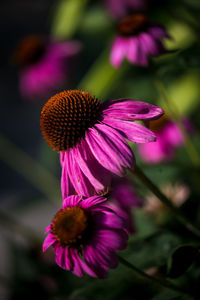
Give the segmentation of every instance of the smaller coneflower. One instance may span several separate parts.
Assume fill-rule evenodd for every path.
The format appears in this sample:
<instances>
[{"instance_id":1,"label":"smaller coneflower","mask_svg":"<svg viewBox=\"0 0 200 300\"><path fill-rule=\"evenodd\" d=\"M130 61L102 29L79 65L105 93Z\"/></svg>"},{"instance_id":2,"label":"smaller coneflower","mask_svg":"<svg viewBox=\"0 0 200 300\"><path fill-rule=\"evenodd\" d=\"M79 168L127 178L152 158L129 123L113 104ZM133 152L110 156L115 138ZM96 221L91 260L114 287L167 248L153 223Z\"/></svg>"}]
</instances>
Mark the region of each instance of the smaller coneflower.
<instances>
[{"instance_id":1,"label":"smaller coneflower","mask_svg":"<svg viewBox=\"0 0 200 300\"><path fill-rule=\"evenodd\" d=\"M185 142L183 134L177 124L170 120L164 115L159 120L149 121L149 128L157 135L157 139L155 143L150 143L147 145L138 145L138 151L140 156L145 162L150 163L158 163L166 161L170 161L174 156L176 149L182 146ZM193 132L192 126L188 119L183 118L183 123L186 130L191 133Z\"/></svg>"},{"instance_id":2,"label":"smaller coneflower","mask_svg":"<svg viewBox=\"0 0 200 300\"><path fill-rule=\"evenodd\" d=\"M111 50L110 59L112 65L116 68L120 66L125 57L130 63L137 65L143 66L147 66L149 61L149 57L155 57L165 52L164 45L163 47L162 38L169 37L164 27L159 24L155 24L150 22L147 17L143 14L133 14L133 15L126 17L119 23L118 28L118 36L114 39Z\"/></svg>"},{"instance_id":3,"label":"smaller coneflower","mask_svg":"<svg viewBox=\"0 0 200 300\"><path fill-rule=\"evenodd\" d=\"M23 98L33 100L49 95L53 90L57 89L68 80L72 69L71 60L79 51L80 53L81 45L78 41L54 41L39 35L30 35L21 40L18 45L13 56L13 60L19 69L19 78L20 90Z\"/></svg>"},{"instance_id":4,"label":"smaller coneflower","mask_svg":"<svg viewBox=\"0 0 200 300\"><path fill-rule=\"evenodd\" d=\"M47 227L46 232L48 234L43 245L43 252L52 245L56 256L56 262L60 267L73 273L78 276L83 277L86 272L88 275L99 278L107 277L108 269L117 267L118 261L116 251L124 249L127 245L128 235L126 229L125 222L106 202L106 198L98 196L95 196L87 198L76 195L64 198L63 204L63 208L58 211L51 224Z\"/></svg>"},{"instance_id":5,"label":"smaller coneflower","mask_svg":"<svg viewBox=\"0 0 200 300\"><path fill-rule=\"evenodd\" d=\"M150 120L159 118L163 113L162 109L151 104L130 99L120 99L108 101L101 103L97 99L87 92L76 90L68 90L59 93L50 98L42 108L40 121L42 133L49 146L60 153L62 169L62 176L61 183L63 198L70 195L76 194L87 196L106 193L109 186L113 174L120 176L126 175L126 168L134 168L135 162L133 153L126 140L136 143L145 143L156 140L155 134L147 128L140 124L133 122L139 120Z\"/></svg>"}]
</instances>

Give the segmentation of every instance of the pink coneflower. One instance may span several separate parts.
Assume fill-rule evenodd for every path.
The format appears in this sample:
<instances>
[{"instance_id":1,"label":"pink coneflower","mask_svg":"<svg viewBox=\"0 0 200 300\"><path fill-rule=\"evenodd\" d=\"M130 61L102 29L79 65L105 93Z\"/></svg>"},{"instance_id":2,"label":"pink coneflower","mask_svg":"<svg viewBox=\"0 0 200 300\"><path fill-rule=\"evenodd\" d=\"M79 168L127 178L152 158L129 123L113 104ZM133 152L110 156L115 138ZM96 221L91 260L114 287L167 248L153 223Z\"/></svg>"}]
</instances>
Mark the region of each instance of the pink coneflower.
<instances>
[{"instance_id":1,"label":"pink coneflower","mask_svg":"<svg viewBox=\"0 0 200 300\"><path fill-rule=\"evenodd\" d=\"M106 4L108 10L112 16L119 17L123 17L127 15L131 12L134 12L143 10L147 8L147 4L148 0L105 0L105 4Z\"/></svg>"},{"instance_id":2,"label":"pink coneflower","mask_svg":"<svg viewBox=\"0 0 200 300\"><path fill-rule=\"evenodd\" d=\"M62 41L53 41L37 35L32 35L23 39L19 44L14 55L14 61L18 66L20 71L19 76L20 86L20 90L23 98L33 100L49 95L53 90L58 88L68 80L71 68L71 59L80 51L81 47L80 43L75 41L70 41L66 42Z\"/></svg>"},{"instance_id":3,"label":"pink coneflower","mask_svg":"<svg viewBox=\"0 0 200 300\"><path fill-rule=\"evenodd\" d=\"M178 147L180 147L185 143L183 135L180 129L177 124L170 120L164 115L163 117L158 120L153 121L149 123L149 128L156 133L157 139L155 143L150 143L147 145L138 145L138 149L140 157L147 163L159 163L165 161L170 161L174 157L175 151ZM191 125L188 120L184 120L185 129L192 133Z\"/></svg>"},{"instance_id":4,"label":"pink coneflower","mask_svg":"<svg viewBox=\"0 0 200 300\"><path fill-rule=\"evenodd\" d=\"M146 16L143 14L135 14L125 18L119 23L118 28L118 36L114 40L111 50L110 60L112 65L117 68L120 66L124 58L127 58L128 61L133 64L143 66L148 66L149 57L155 57L165 52L164 47L161 40L165 37L169 37L165 29L161 25L155 24L150 23Z\"/></svg>"},{"instance_id":5,"label":"pink coneflower","mask_svg":"<svg viewBox=\"0 0 200 300\"><path fill-rule=\"evenodd\" d=\"M150 120L159 118L163 113L162 109L151 104L130 99L122 99L112 100L101 103L94 97L87 92L76 90L68 90L59 93L50 98L43 107L40 121L42 133L49 146L60 153L62 169L62 175L61 184L63 197L77 193L77 194L87 196L93 195L97 193L102 194L106 192L113 174L120 176L124 176L127 168L133 168L135 163L134 156L126 140L136 143L143 143L155 141L156 137L153 132L141 125L132 121L141 120Z\"/></svg>"},{"instance_id":6,"label":"pink coneflower","mask_svg":"<svg viewBox=\"0 0 200 300\"><path fill-rule=\"evenodd\" d=\"M141 207L142 205L142 200L138 195L136 186L133 186L133 182L132 182L127 178L114 177L112 181L111 187L110 198L113 203L119 208L119 214L124 217L127 221L127 227L129 232L133 232L135 231L133 219L132 210L137 207Z\"/></svg>"},{"instance_id":7,"label":"pink coneflower","mask_svg":"<svg viewBox=\"0 0 200 300\"><path fill-rule=\"evenodd\" d=\"M115 251L124 249L127 245L128 235L124 224L124 220L104 202L108 199L99 196L95 196L87 198L75 195L64 199L63 204L63 208L58 211L51 224L47 227L46 232L48 234L43 245L43 252L52 245L56 255L56 263L63 269L68 270L81 277L86 273L94 277L103 278L107 276L108 270L110 268L116 268L118 261Z\"/></svg>"}]
</instances>

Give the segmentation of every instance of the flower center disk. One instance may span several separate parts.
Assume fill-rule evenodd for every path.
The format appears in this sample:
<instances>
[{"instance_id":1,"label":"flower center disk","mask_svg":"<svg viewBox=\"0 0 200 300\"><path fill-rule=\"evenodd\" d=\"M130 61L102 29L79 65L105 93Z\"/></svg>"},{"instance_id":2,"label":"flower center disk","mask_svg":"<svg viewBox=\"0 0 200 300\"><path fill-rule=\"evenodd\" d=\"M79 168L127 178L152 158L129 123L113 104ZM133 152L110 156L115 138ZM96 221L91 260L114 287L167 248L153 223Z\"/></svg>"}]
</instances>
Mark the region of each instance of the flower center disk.
<instances>
[{"instance_id":1,"label":"flower center disk","mask_svg":"<svg viewBox=\"0 0 200 300\"><path fill-rule=\"evenodd\" d=\"M64 151L71 148L76 145L79 140L85 136L85 132L97 122L100 116L100 104L96 98L91 96L88 92L81 91L77 90L68 90L59 93L50 98L43 107L41 113L40 126L44 137L49 146L53 147L53 150L60 151Z\"/></svg>"},{"instance_id":2,"label":"flower center disk","mask_svg":"<svg viewBox=\"0 0 200 300\"><path fill-rule=\"evenodd\" d=\"M143 31L148 24L148 20L146 16L143 14L133 14L135 15L128 16L123 19L122 19L117 28L120 35L125 36L131 36L136 35L140 32Z\"/></svg>"},{"instance_id":3,"label":"flower center disk","mask_svg":"<svg viewBox=\"0 0 200 300\"><path fill-rule=\"evenodd\" d=\"M20 66L26 66L38 62L46 51L46 44L45 40L42 36L36 35L30 35L22 40L18 45L18 46L14 55L14 59L16 63Z\"/></svg>"},{"instance_id":4,"label":"flower center disk","mask_svg":"<svg viewBox=\"0 0 200 300\"><path fill-rule=\"evenodd\" d=\"M88 222L88 217L84 210L79 207L67 207L69 208L61 209L55 216L52 225L51 232L55 235L57 240L64 246L68 245L72 245L78 242L78 240L81 240L82 236L85 232L87 228Z\"/></svg>"}]
</instances>

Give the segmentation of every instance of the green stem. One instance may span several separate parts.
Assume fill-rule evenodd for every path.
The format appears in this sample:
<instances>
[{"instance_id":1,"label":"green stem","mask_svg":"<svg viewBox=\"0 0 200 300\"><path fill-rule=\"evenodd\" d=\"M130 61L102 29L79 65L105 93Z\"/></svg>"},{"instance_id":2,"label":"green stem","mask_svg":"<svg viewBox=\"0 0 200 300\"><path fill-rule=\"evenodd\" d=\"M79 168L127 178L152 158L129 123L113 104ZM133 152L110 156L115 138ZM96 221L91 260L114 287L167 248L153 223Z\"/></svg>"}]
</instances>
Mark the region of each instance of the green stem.
<instances>
[{"instance_id":1,"label":"green stem","mask_svg":"<svg viewBox=\"0 0 200 300\"><path fill-rule=\"evenodd\" d=\"M155 283L156 284L160 286L164 287L177 292L192 299L192 297L186 292L179 287L174 284L168 280L164 279L159 279L149 275L138 268L120 256L118 256L120 263L124 265L132 270L138 275L143 278Z\"/></svg>"},{"instance_id":2,"label":"green stem","mask_svg":"<svg viewBox=\"0 0 200 300\"><path fill-rule=\"evenodd\" d=\"M16 171L27 179L39 190L51 200L55 203L60 195L56 192L60 190L60 185L58 179L50 173L47 169L42 166L25 152L0 133L0 145L1 143L0 152L0 159Z\"/></svg>"},{"instance_id":3,"label":"green stem","mask_svg":"<svg viewBox=\"0 0 200 300\"><path fill-rule=\"evenodd\" d=\"M172 107L169 97L168 93L162 81L158 75L153 65L152 69L155 77L155 81L158 89L164 100L167 107L168 113L169 114L171 119L176 123L180 130L184 138L185 142L185 147L191 160L191 161L195 167L199 167L200 165L200 156L194 144L185 127L182 121L181 117L178 113L178 109L176 107L175 102Z\"/></svg>"},{"instance_id":4,"label":"green stem","mask_svg":"<svg viewBox=\"0 0 200 300\"><path fill-rule=\"evenodd\" d=\"M143 172L137 165L133 171L130 171L134 174L133 175L137 177L154 195L159 198L160 201L165 204L168 208L174 215L177 219L181 223L194 235L199 238L200 238L200 230L193 225L190 220L189 220L184 216L182 214L180 210L172 204L172 203L159 189Z\"/></svg>"}]
</instances>

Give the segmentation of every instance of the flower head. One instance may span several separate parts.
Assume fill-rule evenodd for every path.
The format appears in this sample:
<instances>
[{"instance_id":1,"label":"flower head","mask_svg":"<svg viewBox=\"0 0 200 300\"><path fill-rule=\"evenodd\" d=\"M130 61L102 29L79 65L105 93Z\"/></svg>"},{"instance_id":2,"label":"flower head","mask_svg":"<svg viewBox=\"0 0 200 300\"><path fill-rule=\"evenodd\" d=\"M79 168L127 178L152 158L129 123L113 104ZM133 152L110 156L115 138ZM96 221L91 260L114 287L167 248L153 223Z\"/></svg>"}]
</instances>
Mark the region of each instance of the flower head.
<instances>
[{"instance_id":1,"label":"flower head","mask_svg":"<svg viewBox=\"0 0 200 300\"><path fill-rule=\"evenodd\" d=\"M34 100L48 95L55 89L59 87L66 81L68 80L71 67L71 59L80 51L81 47L80 43L73 41L64 42L62 41L55 41L49 40L41 36L37 35L32 35L23 39L19 44L16 50L14 55L14 59L19 68L20 72L19 76L20 84L20 88L22 96L27 99Z\"/></svg>"},{"instance_id":2,"label":"flower head","mask_svg":"<svg viewBox=\"0 0 200 300\"><path fill-rule=\"evenodd\" d=\"M126 17L119 23L118 28L118 36L114 39L111 51L110 60L112 65L116 68L120 66L124 58L127 58L130 63L142 66L147 66L148 64L149 57L154 57L158 56L164 52L164 47L161 40L165 37L169 37L164 28L160 25L151 23L144 14L135 14L130 16Z\"/></svg>"},{"instance_id":3,"label":"flower head","mask_svg":"<svg viewBox=\"0 0 200 300\"><path fill-rule=\"evenodd\" d=\"M159 118L163 113L162 109L151 104L130 99L120 99L108 101L101 103L94 97L87 92L76 90L70 90L56 94L47 101L41 112L41 121L40 121L42 133L49 146L61 153L60 157L62 168L62 177L61 184L63 197L77 193L78 195L90 196L96 194L103 194L106 192L113 174L124 176L126 168L133 168L135 163L134 156L126 140L136 143L144 143L156 140L154 133L140 124L132 122L138 120L149 120Z\"/></svg>"},{"instance_id":4,"label":"flower head","mask_svg":"<svg viewBox=\"0 0 200 300\"><path fill-rule=\"evenodd\" d=\"M150 143L147 145L138 145L138 149L140 157L147 163L159 163L163 161L168 161L172 159L175 153L176 148L180 147L185 143L184 138L182 133L180 129L177 124L170 120L164 115L159 120L149 121L149 128L156 133L157 139L155 143ZM184 118L184 125L187 131L192 132L192 128L190 122Z\"/></svg>"},{"instance_id":5,"label":"flower head","mask_svg":"<svg viewBox=\"0 0 200 300\"><path fill-rule=\"evenodd\" d=\"M51 224L47 227L46 232L48 234L43 245L43 252L52 245L56 255L56 263L62 268L70 271L76 275L82 277L86 273L94 277L105 278L107 275L109 268L115 268L118 262L116 252L125 248L127 244L128 235L124 224L124 220L104 202L108 199L99 196L95 196L87 198L77 195L65 198L63 202L63 208L58 211Z\"/></svg>"}]
</instances>

